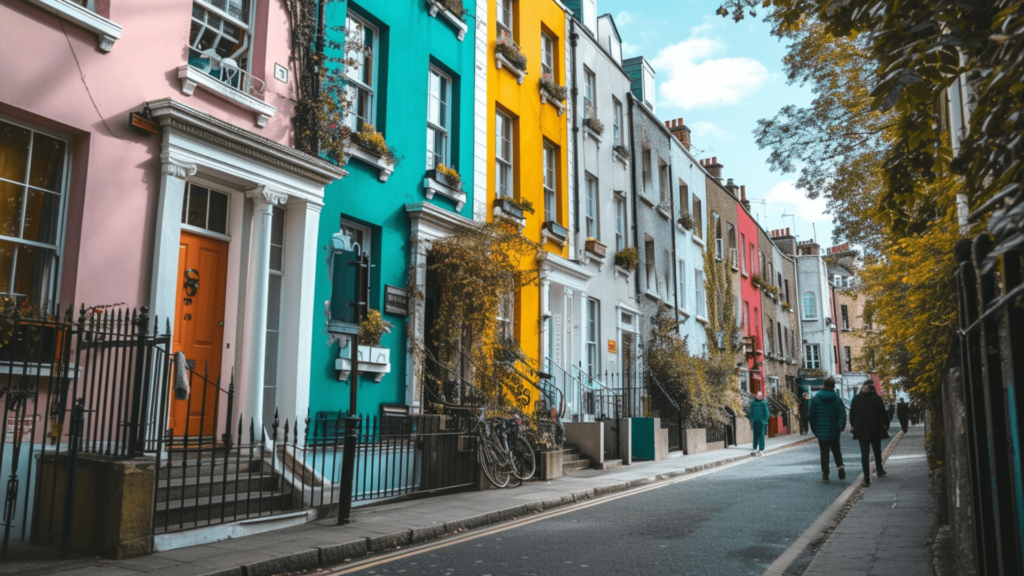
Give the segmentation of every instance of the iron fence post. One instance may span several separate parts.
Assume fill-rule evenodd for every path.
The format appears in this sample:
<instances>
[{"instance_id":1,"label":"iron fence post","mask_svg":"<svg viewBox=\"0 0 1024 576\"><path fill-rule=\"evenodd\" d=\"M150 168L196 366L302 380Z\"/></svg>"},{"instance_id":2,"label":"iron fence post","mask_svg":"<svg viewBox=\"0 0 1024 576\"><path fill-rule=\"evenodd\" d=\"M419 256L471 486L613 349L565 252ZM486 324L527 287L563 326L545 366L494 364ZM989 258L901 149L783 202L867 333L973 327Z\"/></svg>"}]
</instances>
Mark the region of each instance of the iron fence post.
<instances>
[{"instance_id":1,"label":"iron fence post","mask_svg":"<svg viewBox=\"0 0 1024 576\"><path fill-rule=\"evenodd\" d=\"M72 409L71 428L69 432L69 442L66 469L66 476L64 506L62 528L61 556L66 558L70 555L72 534L75 495L77 478L77 462L80 442L84 421L84 398L79 398L74 401L74 405Z\"/></svg>"},{"instance_id":2,"label":"iron fence post","mask_svg":"<svg viewBox=\"0 0 1024 576\"><path fill-rule=\"evenodd\" d=\"M132 399L127 421L129 427L127 457L132 458L141 455L140 444L140 436L143 400L143 394L146 369L146 344L149 321L149 307L142 306L137 320L136 333L138 338L137 345L137 352L134 369L134 380L131 393Z\"/></svg>"},{"instance_id":3,"label":"iron fence post","mask_svg":"<svg viewBox=\"0 0 1024 576\"><path fill-rule=\"evenodd\" d=\"M355 472L355 454L357 447L357 436L361 423L361 418L350 416L344 419L345 423L343 458L341 482L341 493L339 499L338 525L349 524L353 497L353 488Z\"/></svg>"}]
</instances>

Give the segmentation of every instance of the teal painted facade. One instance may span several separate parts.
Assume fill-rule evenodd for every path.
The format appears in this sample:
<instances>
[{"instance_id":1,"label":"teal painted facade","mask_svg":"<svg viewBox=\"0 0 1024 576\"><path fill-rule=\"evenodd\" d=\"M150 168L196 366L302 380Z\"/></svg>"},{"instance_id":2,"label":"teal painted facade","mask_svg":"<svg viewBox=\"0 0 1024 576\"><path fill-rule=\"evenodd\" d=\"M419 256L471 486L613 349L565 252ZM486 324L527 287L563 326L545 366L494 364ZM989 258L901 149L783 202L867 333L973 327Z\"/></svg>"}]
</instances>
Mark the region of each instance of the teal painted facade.
<instances>
[{"instance_id":1,"label":"teal painted facade","mask_svg":"<svg viewBox=\"0 0 1024 576\"><path fill-rule=\"evenodd\" d=\"M351 13L376 28L375 81L373 88L374 124L400 159L385 183L379 167L354 156L346 165L349 175L325 188L325 204L319 218L317 274L315 288L318 316L314 319L309 406L311 415L349 411L350 383L340 381L335 366L340 344L328 327L327 310L334 310L335 315L346 308L348 298L332 279L328 266L328 247L344 221L369 229L369 245L373 266L370 284L369 308L379 310L394 327L383 338L381 346L390 349L391 370L377 383L371 373L360 376L357 413L377 416L382 404L402 405L406 402L407 340L407 317L388 313L384 309L385 284L404 289L408 283L410 259L409 220L404 205L427 202L454 213L458 202L436 194L428 200L423 181L427 175L428 85L432 66L450 78L449 166L453 166L462 174L462 189L467 195L459 214L471 219L472 207L474 136L474 1L465 2L470 11L462 19L469 27L462 42L457 37L459 29L441 13L431 17L426 1L406 2L391 0L332 1L326 6L328 39L338 40ZM333 332L344 327L333 321Z\"/></svg>"}]
</instances>

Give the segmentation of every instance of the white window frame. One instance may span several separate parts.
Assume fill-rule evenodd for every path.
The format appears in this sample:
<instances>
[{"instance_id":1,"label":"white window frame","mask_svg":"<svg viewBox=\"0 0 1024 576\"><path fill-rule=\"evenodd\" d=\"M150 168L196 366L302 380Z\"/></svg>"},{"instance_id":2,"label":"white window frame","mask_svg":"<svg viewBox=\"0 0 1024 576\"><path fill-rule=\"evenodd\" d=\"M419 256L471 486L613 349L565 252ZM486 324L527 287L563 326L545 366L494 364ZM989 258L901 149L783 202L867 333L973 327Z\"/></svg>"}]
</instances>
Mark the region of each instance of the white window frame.
<instances>
[{"instance_id":1,"label":"white window frame","mask_svg":"<svg viewBox=\"0 0 1024 576\"><path fill-rule=\"evenodd\" d=\"M496 110L496 124L500 121L502 125L499 130L496 125L495 182L495 195L499 198L514 198L514 166L515 144L515 133L512 117ZM508 157L503 156L503 148L507 147ZM504 178L502 178L502 168L506 169ZM502 192L503 185L506 190Z\"/></svg>"},{"instance_id":2,"label":"white window frame","mask_svg":"<svg viewBox=\"0 0 1024 576\"><path fill-rule=\"evenodd\" d=\"M615 211L616 225L615 229L616 239L616 252L627 248L625 222L626 224L626 204L624 198L615 198Z\"/></svg>"},{"instance_id":3,"label":"white window frame","mask_svg":"<svg viewBox=\"0 0 1024 576\"><path fill-rule=\"evenodd\" d=\"M653 239L645 239L644 249L645 253L645 269L646 291L651 294L656 294L657 288L656 263L656 245Z\"/></svg>"},{"instance_id":4,"label":"white window frame","mask_svg":"<svg viewBox=\"0 0 1024 576\"><path fill-rule=\"evenodd\" d=\"M545 141L543 147L543 181L545 205L544 206L546 221L557 222L558 211L557 198L557 156L555 147L549 143Z\"/></svg>"},{"instance_id":5,"label":"white window frame","mask_svg":"<svg viewBox=\"0 0 1024 576\"><path fill-rule=\"evenodd\" d=\"M28 184L31 172L32 147L34 143L34 132L65 142L65 150L59 190L58 213L53 245L14 237L0 236L0 239L10 242L18 246L27 246L53 251L53 270L49 277L48 285L43 288L36 305L48 303L47 299L51 298L55 301L59 298L59 294L55 294L55 289L61 285L63 254L71 173L72 151L72 141L67 136L18 121L0 114L0 120L31 132L26 169L25 183L1 179L0 182L9 182L22 188L22 214L19 220L19 236L24 234L24 222L27 203L25 200L28 189L33 189L48 194L54 193ZM12 259L10 274L10 285L7 292L0 292L0 294L14 296L15 276L17 269L17 252Z\"/></svg>"},{"instance_id":6,"label":"white window frame","mask_svg":"<svg viewBox=\"0 0 1024 576\"><path fill-rule=\"evenodd\" d=\"M740 270L742 275L748 276L747 259L746 241L745 234L741 233L739 234L740 240L738 251L740 263Z\"/></svg>"},{"instance_id":7,"label":"white window frame","mask_svg":"<svg viewBox=\"0 0 1024 576\"><path fill-rule=\"evenodd\" d=\"M497 13L496 21L499 32L499 36L502 31L511 36L514 31L514 23L513 2L516 0L497 0Z\"/></svg>"},{"instance_id":8,"label":"white window frame","mask_svg":"<svg viewBox=\"0 0 1024 576\"><path fill-rule=\"evenodd\" d=\"M695 306L696 315L701 318L707 319L707 307L704 282L704 274L702 270L695 270L695 297L696 301Z\"/></svg>"},{"instance_id":9,"label":"white window frame","mask_svg":"<svg viewBox=\"0 0 1024 576\"><path fill-rule=\"evenodd\" d=\"M599 343L601 338L600 329L600 301L593 298L588 298L587 305L587 329L586 333L587 343L587 350L588 374L591 378L598 379L600 378L601 365L600 360L600 348Z\"/></svg>"},{"instance_id":10,"label":"white window frame","mask_svg":"<svg viewBox=\"0 0 1024 576\"><path fill-rule=\"evenodd\" d=\"M819 344L809 344L805 344L804 363L804 369L821 369L820 348Z\"/></svg>"},{"instance_id":11,"label":"white window frame","mask_svg":"<svg viewBox=\"0 0 1024 576\"><path fill-rule=\"evenodd\" d=\"M678 305L680 309L685 310L687 309L686 284L686 271L685 260L682 258L677 258L677 270L678 286L677 288L679 301Z\"/></svg>"},{"instance_id":12,"label":"white window frame","mask_svg":"<svg viewBox=\"0 0 1024 576\"><path fill-rule=\"evenodd\" d=\"M555 46L555 42L551 35L542 31L541 36L541 67L542 75L550 75L552 81L558 82L555 75L555 60L554 56Z\"/></svg>"},{"instance_id":13,"label":"white window frame","mask_svg":"<svg viewBox=\"0 0 1024 576\"><path fill-rule=\"evenodd\" d=\"M427 125L428 131L427 170L436 169L438 164L443 164L451 169L450 158L450 145L449 128L451 124L451 100L452 78L434 66L430 66L428 78L428 102ZM430 138L431 130L441 134L443 144L440 152L430 149L435 140ZM436 100L441 111L438 120L442 124L437 124L431 120L431 108ZM437 95L434 94L433 85L436 77L439 85L443 83Z\"/></svg>"},{"instance_id":14,"label":"white window frame","mask_svg":"<svg viewBox=\"0 0 1024 576\"><path fill-rule=\"evenodd\" d=\"M345 78L352 103L356 103L345 119L345 123L353 130L358 130L361 126L360 121L376 126L376 90L379 77L378 72L378 59L379 29L349 10L346 16L346 35L351 34L359 29L355 26L363 27L363 35L367 30L372 32L372 39L368 48L370 54L362 53L363 65L356 67L346 67ZM359 115L358 106L358 93L365 93L367 97L367 110L365 117ZM366 84L363 80L354 74L368 66L365 61L369 61L370 75L370 83ZM346 59L360 60L359 52L354 51L345 54Z\"/></svg>"},{"instance_id":15,"label":"white window frame","mask_svg":"<svg viewBox=\"0 0 1024 576\"><path fill-rule=\"evenodd\" d=\"M622 145L622 105L620 101L613 97L613 146L618 146Z\"/></svg>"},{"instance_id":16,"label":"white window frame","mask_svg":"<svg viewBox=\"0 0 1024 576\"><path fill-rule=\"evenodd\" d=\"M704 238L703 229L703 205L701 198L693 193L692 198L693 207L692 212L692 216L694 224L694 229L693 233L696 238Z\"/></svg>"},{"instance_id":17,"label":"white window frame","mask_svg":"<svg viewBox=\"0 0 1024 576\"><path fill-rule=\"evenodd\" d=\"M585 66L584 67L584 104L585 118L597 117L591 115L591 111L594 109L596 98L596 74Z\"/></svg>"},{"instance_id":18,"label":"white window frame","mask_svg":"<svg viewBox=\"0 0 1024 576\"><path fill-rule=\"evenodd\" d=\"M659 161L659 202L666 205L670 202L670 198L669 167L666 163Z\"/></svg>"},{"instance_id":19,"label":"white window frame","mask_svg":"<svg viewBox=\"0 0 1024 576\"><path fill-rule=\"evenodd\" d=\"M285 271L285 241L287 237L286 222L286 209L274 205L272 219L272 227L280 220L282 229L281 244L273 244L273 234L271 234L271 253L274 247L281 249L281 268L275 270L272 266L273 258L269 270L269 276L282 278L277 309L276 330L271 328L273 315L271 313L273 304L268 297L266 331L269 339L270 334L277 334L277 350L271 350L267 347L264 358L264 380L261 386L261 394L265 395L268 388L273 388L275 401L280 387L280 351L281 347L280 332L284 298L283 279ZM276 369L273 373L267 368L272 354ZM264 401L264 409L267 410L267 403Z\"/></svg>"},{"instance_id":20,"label":"white window frame","mask_svg":"<svg viewBox=\"0 0 1024 576\"><path fill-rule=\"evenodd\" d=\"M818 308L816 295L811 291L805 291L802 295L800 304L801 308L801 315L803 320L815 320L818 318L817 314ZM808 316L807 311L808 303L806 298L810 297L811 300L810 304L813 309L813 314Z\"/></svg>"},{"instance_id":21,"label":"white window frame","mask_svg":"<svg viewBox=\"0 0 1024 576\"><path fill-rule=\"evenodd\" d=\"M653 164L652 151L646 148L642 152L642 161L643 195L649 199L653 191L653 179L652 168Z\"/></svg>"},{"instance_id":22,"label":"white window frame","mask_svg":"<svg viewBox=\"0 0 1024 576\"><path fill-rule=\"evenodd\" d=\"M231 235L230 222L231 206L232 194L226 190L217 188L206 181L194 180L186 183L185 192L183 202L183 217L181 221L181 229L187 231L220 239L230 240ZM209 197L207 201L206 219L205 226L195 226L187 222L187 216L191 200L190 190L193 185L200 186L207 189L211 194L216 193L227 197L227 202L225 216L224 233L220 233L209 228Z\"/></svg>"},{"instance_id":23,"label":"white window frame","mask_svg":"<svg viewBox=\"0 0 1024 576\"><path fill-rule=\"evenodd\" d=\"M599 213L599 208L598 204L599 198L599 181L588 173L585 178L584 214L585 222L584 230L587 237L600 240Z\"/></svg>"},{"instance_id":24,"label":"white window frame","mask_svg":"<svg viewBox=\"0 0 1024 576\"><path fill-rule=\"evenodd\" d=\"M213 58L218 63L225 58L229 58L240 64L244 58L244 66L237 67L251 74L253 44L254 46L253 33L257 4L254 0L248 0L248 22L244 22L216 7L207 0L192 0L193 6L197 6L224 21L239 28L244 37L241 41L241 47L233 54L221 57L215 53L215 46L220 42L215 42L214 46L201 51L194 43L202 39L208 27L206 21L196 20L194 13L190 16L190 22L197 24L202 27L196 37L195 41L189 44L190 49L199 54ZM225 36L222 28L217 32L218 41Z\"/></svg>"}]
</instances>

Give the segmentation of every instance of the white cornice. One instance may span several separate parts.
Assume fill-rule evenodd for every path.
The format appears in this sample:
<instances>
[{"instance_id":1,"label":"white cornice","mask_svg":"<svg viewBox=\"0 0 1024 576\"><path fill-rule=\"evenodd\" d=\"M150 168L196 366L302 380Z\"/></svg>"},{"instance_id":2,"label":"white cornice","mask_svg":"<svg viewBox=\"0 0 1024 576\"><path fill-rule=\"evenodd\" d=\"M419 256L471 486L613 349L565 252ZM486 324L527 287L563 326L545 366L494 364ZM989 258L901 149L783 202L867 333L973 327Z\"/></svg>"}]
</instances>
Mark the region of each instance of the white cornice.
<instances>
[{"instance_id":1,"label":"white cornice","mask_svg":"<svg viewBox=\"0 0 1024 576\"><path fill-rule=\"evenodd\" d=\"M304 178L324 184L328 184L347 175L347 171L336 165L228 123L169 98L165 98L146 103L155 119L165 128L172 127L254 158L259 161L274 165Z\"/></svg>"},{"instance_id":2,"label":"white cornice","mask_svg":"<svg viewBox=\"0 0 1024 576\"><path fill-rule=\"evenodd\" d=\"M404 208L410 219L415 236L427 239L453 233L463 229L469 228L478 225L474 221L466 218L457 213L449 211L427 202L405 204ZM441 232L445 234L422 234L424 228L429 228L433 231Z\"/></svg>"},{"instance_id":3,"label":"white cornice","mask_svg":"<svg viewBox=\"0 0 1024 576\"><path fill-rule=\"evenodd\" d=\"M97 35L98 48L104 52L110 52L114 44L120 37L122 33L122 27L108 19L101 16L83 7L66 0L27 0L28 2L56 15Z\"/></svg>"}]
</instances>

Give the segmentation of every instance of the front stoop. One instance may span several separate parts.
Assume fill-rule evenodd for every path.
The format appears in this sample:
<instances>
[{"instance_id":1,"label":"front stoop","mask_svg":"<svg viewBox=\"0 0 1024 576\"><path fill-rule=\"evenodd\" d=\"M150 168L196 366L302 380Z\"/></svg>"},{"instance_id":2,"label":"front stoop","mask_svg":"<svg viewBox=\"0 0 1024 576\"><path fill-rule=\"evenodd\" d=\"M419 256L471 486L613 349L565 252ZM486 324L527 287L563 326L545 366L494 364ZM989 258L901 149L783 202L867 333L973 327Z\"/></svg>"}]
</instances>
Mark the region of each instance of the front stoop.
<instances>
[{"instance_id":1,"label":"front stoop","mask_svg":"<svg viewBox=\"0 0 1024 576\"><path fill-rule=\"evenodd\" d=\"M581 456L579 448L575 446L566 446L562 453L562 468L563 474L569 474L581 470L591 468L591 460Z\"/></svg>"}]
</instances>

